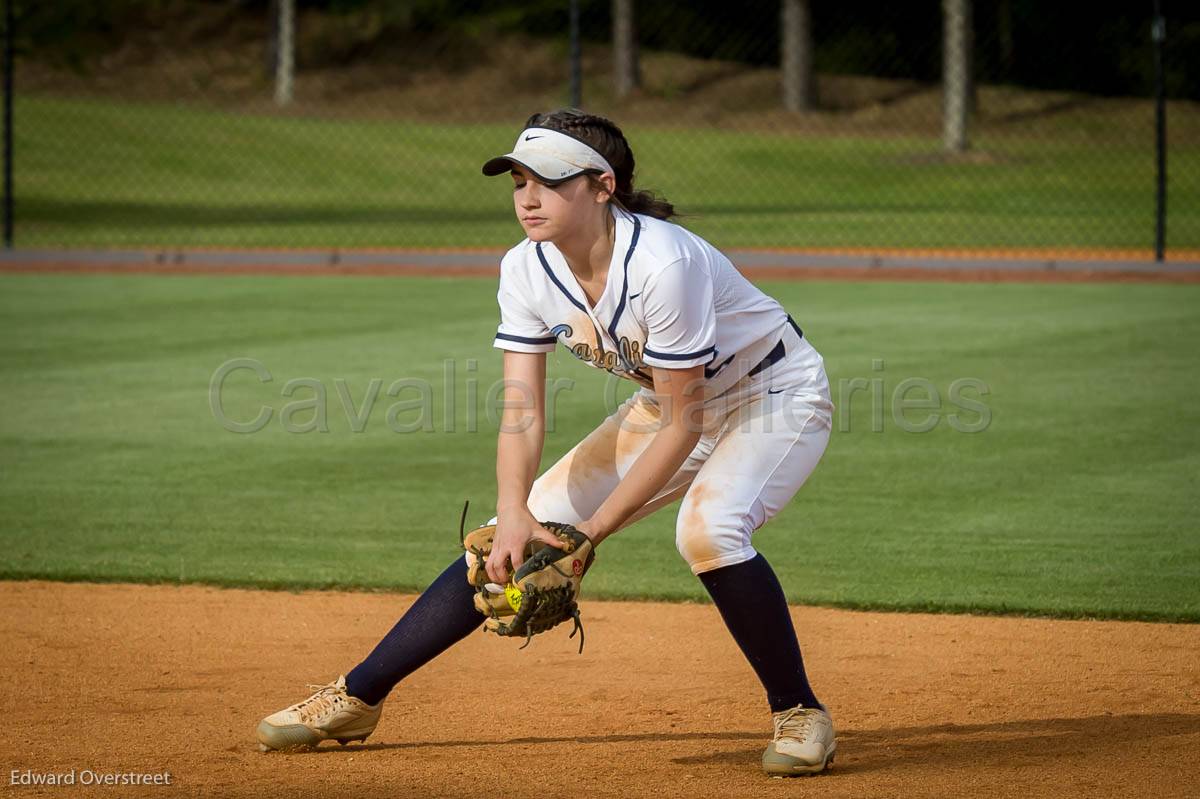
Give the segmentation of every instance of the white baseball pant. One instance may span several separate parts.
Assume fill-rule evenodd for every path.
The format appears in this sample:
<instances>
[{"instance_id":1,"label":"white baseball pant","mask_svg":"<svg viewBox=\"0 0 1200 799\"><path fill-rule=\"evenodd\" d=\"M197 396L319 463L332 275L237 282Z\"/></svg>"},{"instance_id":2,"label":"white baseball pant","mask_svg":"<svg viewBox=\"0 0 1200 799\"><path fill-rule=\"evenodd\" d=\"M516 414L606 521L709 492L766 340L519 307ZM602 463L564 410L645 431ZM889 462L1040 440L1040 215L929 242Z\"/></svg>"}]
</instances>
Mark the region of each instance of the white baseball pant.
<instances>
[{"instance_id":1,"label":"white baseball pant","mask_svg":"<svg viewBox=\"0 0 1200 799\"><path fill-rule=\"evenodd\" d=\"M752 533L781 511L813 472L830 439L833 407L821 357L789 326L784 337L786 356L754 377L746 377L721 396L706 401L702 436L688 458L662 489L622 526L626 526L684 496L676 522L676 547L695 574L750 560L757 554L751 543ZM651 391L642 388L535 481L527 505L537 519L577 524L591 517L651 442L662 413Z\"/></svg>"}]
</instances>

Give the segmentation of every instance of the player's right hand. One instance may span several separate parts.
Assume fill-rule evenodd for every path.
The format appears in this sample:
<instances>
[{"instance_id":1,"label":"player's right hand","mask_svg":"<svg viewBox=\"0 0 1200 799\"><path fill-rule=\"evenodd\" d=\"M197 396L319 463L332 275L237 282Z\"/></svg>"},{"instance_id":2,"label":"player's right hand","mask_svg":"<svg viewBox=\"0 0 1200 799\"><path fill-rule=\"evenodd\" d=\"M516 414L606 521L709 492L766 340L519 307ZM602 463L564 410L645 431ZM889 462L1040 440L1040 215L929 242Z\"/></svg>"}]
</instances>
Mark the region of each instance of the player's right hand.
<instances>
[{"instance_id":1,"label":"player's right hand","mask_svg":"<svg viewBox=\"0 0 1200 799\"><path fill-rule=\"evenodd\" d=\"M564 548L564 543L555 535L543 527L527 508L508 511L497 516L496 529L491 552L486 561L486 571L492 582L502 586L507 584L510 578L509 563L513 573L522 565L527 545L533 540L537 540L560 549Z\"/></svg>"}]
</instances>

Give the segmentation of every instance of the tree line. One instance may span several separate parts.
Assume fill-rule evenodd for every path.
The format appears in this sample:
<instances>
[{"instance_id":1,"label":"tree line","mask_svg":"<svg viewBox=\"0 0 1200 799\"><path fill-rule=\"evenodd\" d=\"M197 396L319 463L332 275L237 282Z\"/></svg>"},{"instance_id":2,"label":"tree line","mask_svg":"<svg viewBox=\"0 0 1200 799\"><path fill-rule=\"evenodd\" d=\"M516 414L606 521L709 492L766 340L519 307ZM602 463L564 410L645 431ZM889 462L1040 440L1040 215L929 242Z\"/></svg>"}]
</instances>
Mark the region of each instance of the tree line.
<instances>
[{"instance_id":1,"label":"tree line","mask_svg":"<svg viewBox=\"0 0 1200 799\"><path fill-rule=\"evenodd\" d=\"M973 78L981 82L1112 95L1147 95L1152 76L1151 2L1126 0L970 0ZM810 25L812 66L815 71L937 81L942 74L943 11L941 0L804 0ZM736 3L712 0L634 0L631 17L639 47L764 65L780 63L783 46L780 0L742 0ZM267 18L279 0L9 0L15 7L19 55L47 56L85 67L89 57L115 45L147 20L172 14L186 16L195 6L218 6ZM518 32L544 37L565 36L569 0L294 0L299 12L313 10L333 15L371 15L376 36L382 41L450 30L466 36ZM1169 98L1200 100L1200 4L1194 0L1162 0L1169 40L1165 83ZM618 0L579 0L583 39L596 42L609 40Z\"/></svg>"}]
</instances>

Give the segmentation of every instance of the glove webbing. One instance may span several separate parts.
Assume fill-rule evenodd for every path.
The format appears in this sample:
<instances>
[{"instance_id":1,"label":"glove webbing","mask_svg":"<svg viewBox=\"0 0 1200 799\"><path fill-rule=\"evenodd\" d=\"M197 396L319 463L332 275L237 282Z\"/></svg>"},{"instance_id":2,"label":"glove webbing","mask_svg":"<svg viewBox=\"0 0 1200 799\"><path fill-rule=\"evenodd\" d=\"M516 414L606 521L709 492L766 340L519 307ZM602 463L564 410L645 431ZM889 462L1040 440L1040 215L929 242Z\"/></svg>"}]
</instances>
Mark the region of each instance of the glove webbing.
<instances>
[{"instance_id":1,"label":"glove webbing","mask_svg":"<svg viewBox=\"0 0 1200 799\"><path fill-rule=\"evenodd\" d=\"M551 629L555 624L547 624L547 619L561 619L562 615L569 615L575 625L568 638L573 638L578 631L580 637L579 654L583 651L585 636L577 602L570 597L570 589L566 586L554 589L532 588L523 595L522 608L513 619L512 623L501 625L502 635L521 624L525 625L526 641L519 649L527 648L534 635ZM465 548L465 522L468 514L469 500L465 500L460 520L460 545ZM560 535L569 525L547 521L543 526ZM556 564L547 564L561 574L566 575ZM472 550L479 558L484 553ZM528 608L532 608L527 615L522 615ZM565 613L558 613L560 607Z\"/></svg>"},{"instance_id":2,"label":"glove webbing","mask_svg":"<svg viewBox=\"0 0 1200 799\"><path fill-rule=\"evenodd\" d=\"M523 595L520 609L509 627L520 627L523 623L526 634L526 642L519 648L524 649L531 640L533 635L549 630L565 616L572 618L575 626L568 638L573 638L577 631L580 635L579 654L583 651L585 637L577 603L570 596L570 588L564 587L549 589L532 588ZM527 608L531 608L528 615L523 615Z\"/></svg>"}]
</instances>

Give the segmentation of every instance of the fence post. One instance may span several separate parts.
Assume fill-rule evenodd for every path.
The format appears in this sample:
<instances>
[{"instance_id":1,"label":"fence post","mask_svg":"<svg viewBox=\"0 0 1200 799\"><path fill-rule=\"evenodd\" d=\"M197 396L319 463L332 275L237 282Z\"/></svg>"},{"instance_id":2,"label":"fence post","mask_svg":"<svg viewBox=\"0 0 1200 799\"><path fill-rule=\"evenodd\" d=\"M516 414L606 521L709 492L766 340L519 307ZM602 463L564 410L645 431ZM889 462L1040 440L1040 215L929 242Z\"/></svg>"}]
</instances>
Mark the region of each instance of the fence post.
<instances>
[{"instance_id":1,"label":"fence post","mask_svg":"<svg viewBox=\"0 0 1200 799\"><path fill-rule=\"evenodd\" d=\"M14 237L14 205L13 160L14 154L13 139L14 135L13 118L14 25L13 0L4 0L4 26L3 59L4 77L3 98L3 241L5 249L12 249Z\"/></svg>"},{"instance_id":2,"label":"fence post","mask_svg":"<svg viewBox=\"0 0 1200 799\"><path fill-rule=\"evenodd\" d=\"M1156 131L1156 214L1155 237L1155 260L1161 263L1165 260L1167 185L1165 79L1164 72L1164 53L1166 34L1166 23L1161 11L1161 0L1154 0L1154 18L1152 24L1152 36L1154 52L1155 109Z\"/></svg>"},{"instance_id":3,"label":"fence post","mask_svg":"<svg viewBox=\"0 0 1200 799\"><path fill-rule=\"evenodd\" d=\"M579 0L570 0L569 7L569 57L570 65L569 88L569 106L579 109L582 105L582 77L580 31L580 15Z\"/></svg>"},{"instance_id":4,"label":"fence post","mask_svg":"<svg viewBox=\"0 0 1200 799\"><path fill-rule=\"evenodd\" d=\"M783 0L781 11L781 65L784 107L789 112L799 112L811 110L816 106L815 78L813 68L811 17L809 0Z\"/></svg>"},{"instance_id":5,"label":"fence post","mask_svg":"<svg viewBox=\"0 0 1200 799\"><path fill-rule=\"evenodd\" d=\"M961 153L968 149L968 126L970 79L969 27L971 23L970 0L943 0L943 149L949 153Z\"/></svg>"},{"instance_id":6,"label":"fence post","mask_svg":"<svg viewBox=\"0 0 1200 799\"><path fill-rule=\"evenodd\" d=\"M612 7L614 74L615 93L618 98L626 98L640 85L639 74L638 54L634 13L634 0L613 0Z\"/></svg>"},{"instance_id":7,"label":"fence post","mask_svg":"<svg viewBox=\"0 0 1200 799\"><path fill-rule=\"evenodd\" d=\"M294 32L295 0L277 0L278 16L276 21L277 41L275 72L275 103L281 107L291 104L293 94L294 56Z\"/></svg>"}]
</instances>

